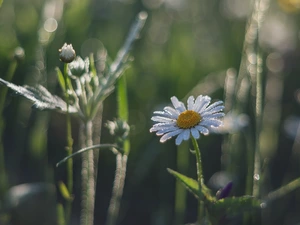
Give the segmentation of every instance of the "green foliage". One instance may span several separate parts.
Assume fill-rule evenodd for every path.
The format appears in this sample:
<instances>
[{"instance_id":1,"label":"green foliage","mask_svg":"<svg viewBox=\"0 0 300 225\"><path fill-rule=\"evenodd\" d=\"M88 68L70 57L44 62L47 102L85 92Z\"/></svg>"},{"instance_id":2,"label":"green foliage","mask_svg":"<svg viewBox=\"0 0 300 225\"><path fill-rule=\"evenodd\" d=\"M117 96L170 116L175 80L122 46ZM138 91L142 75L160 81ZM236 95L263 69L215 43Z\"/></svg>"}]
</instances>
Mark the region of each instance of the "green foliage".
<instances>
[{"instance_id":1,"label":"green foliage","mask_svg":"<svg viewBox=\"0 0 300 225\"><path fill-rule=\"evenodd\" d=\"M187 190L191 192L196 198L201 199L202 197L203 196L199 196L199 192L198 183L197 181L184 175L177 172L173 170L168 168L168 172L174 176L177 179L185 186ZM216 198L212 196L212 193L210 189L209 189L204 185L203 184L201 191L206 200L211 201L215 201L216 199Z\"/></svg>"},{"instance_id":2,"label":"green foliage","mask_svg":"<svg viewBox=\"0 0 300 225\"><path fill-rule=\"evenodd\" d=\"M239 214L243 212L260 209L261 203L261 201L251 196L244 196L240 197L230 197L218 200L208 205L209 210L211 215L226 215L230 216Z\"/></svg>"},{"instance_id":3,"label":"green foliage","mask_svg":"<svg viewBox=\"0 0 300 225\"><path fill-rule=\"evenodd\" d=\"M56 68L57 78L58 76L58 82L60 86L64 93L66 92L66 88L64 76L59 68Z\"/></svg>"},{"instance_id":4,"label":"green foliage","mask_svg":"<svg viewBox=\"0 0 300 225\"><path fill-rule=\"evenodd\" d=\"M64 199L68 201L71 201L73 198L70 194L67 187L66 186L64 182L60 181L58 184L59 190Z\"/></svg>"},{"instance_id":5,"label":"green foliage","mask_svg":"<svg viewBox=\"0 0 300 225\"><path fill-rule=\"evenodd\" d=\"M65 102L59 97L55 95L52 95L46 88L41 85L37 85L36 87L31 87L26 85L24 86L19 86L4 80L0 78L0 83L6 86L15 92L15 94L20 95L33 102L34 103L33 108L41 110L55 110L63 112L67 112L67 107L66 102ZM77 109L76 108L71 106L69 109L70 114L71 113L76 113Z\"/></svg>"},{"instance_id":6,"label":"green foliage","mask_svg":"<svg viewBox=\"0 0 300 225\"><path fill-rule=\"evenodd\" d=\"M111 66L124 39L136 12L146 9L150 17L131 54L134 58L126 56L120 61L124 70L130 64L130 73L126 73L126 87L128 102L121 100L121 104L127 104L128 109L122 106L122 114L130 126L130 156L125 187L124 203L121 207L121 224L138 225L172 224L174 198L171 177L162 173L167 167L176 168L185 174L195 174L195 165L191 162L184 171L177 164L178 156L172 143L159 144L157 138L149 133L151 112L158 110L174 95L182 99L187 95L210 94L212 98L225 100L227 112L237 106L234 117L235 124L247 119L247 123L242 129L211 136L199 139L203 161L203 174L207 183L214 174L224 171L234 178L233 196L250 195L241 198L232 197L217 201L210 207L211 211L221 215L238 212L237 205L246 210L257 209L258 199L252 198L255 127L255 79L257 48L261 50L263 75L262 129L260 140L262 173L259 181L262 191L260 198L266 204L268 213L262 212L266 224L299 223L299 180L290 181L299 177L299 137L297 130L299 119L299 56L298 52L299 8L296 1L283 0L277 1L260 1L262 6L269 2L270 6L259 33L254 32L256 26L250 21L261 17L262 10L259 15L251 15L255 5L235 0L197 1L155 1L151 0L135 1L128 0L112 1L74 0L70 1L46 0L22 0L6 1L0 0L0 74L1 79L0 92L5 94L6 86L11 86L7 96L1 95L1 143L2 147L0 173L7 170L8 186L33 180L54 183L65 179L65 167L54 167L57 162L66 156L65 145L65 115L33 111L23 98L12 98L11 94L16 93L24 96L40 109L62 112L66 110L65 85L62 73L57 69L57 77L55 67L63 68L58 56L58 50L64 42L71 42L79 55L90 58L89 72L94 76L107 75L111 72ZM97 211L94 220L103 225L113 181L112 177L115 170L115 154L100 150L100 160L98 182L101 191L97 192ZM95 93L93 103L105 101L103 105L103 118L96 117L95 123L119 117L115 95L108 97L113 91L113 87L109 92ZM196 214L195 199L187 197L182 214L182 224L195 222ZM25 49L26 57L17 65L13 81L4 76L11 70L14 49L19 46ZM169 172L194 195L198 197L196 180L175 172ZM77 135L80 124L72 117L72 132L74 136L74 149L79 149L80 141ZM79 219L78 188L75 188L75 198L72 221ZM259 213L250 221L236 221L232 218L232 224L259 224ZM102 129L101 143L112 140L106 129ZM49 21L57 23L56 29L50 32L45 29ZM74 157L74 171L79 171L80 157ZM64 215L63 208L66 204L58 204L58 215ZM79 187L79 178L75 172L74 186ZM215 191L223 187L221 177ZM259 37L260 41L251 46L250 42ZM91 108L84 110L90 115L97 112L91 112ZM113 153L124 154L125 148ZM79 109L70 105L76 114ZM100 134L95 131L94 136L99 138ZM67 80L75 87L74 80ZM72 105L75 100L70 96ZM61 200L59 193L57 201Z\"/></svg>"}]
</instances>

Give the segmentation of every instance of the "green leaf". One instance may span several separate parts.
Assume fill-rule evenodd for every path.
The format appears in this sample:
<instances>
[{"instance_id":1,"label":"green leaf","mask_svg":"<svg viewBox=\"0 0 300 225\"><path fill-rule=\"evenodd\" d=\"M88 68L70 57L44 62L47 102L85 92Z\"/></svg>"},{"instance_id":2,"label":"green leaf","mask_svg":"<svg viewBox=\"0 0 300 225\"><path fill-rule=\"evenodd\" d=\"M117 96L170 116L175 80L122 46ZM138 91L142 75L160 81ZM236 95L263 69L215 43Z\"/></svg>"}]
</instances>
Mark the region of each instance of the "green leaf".
<instances>
[{"instance_id":1,"label":"green leaf","mask_svg":"<svg viewBox=\"0 0 300 225\"><path fill-rule=\"evenodd\" d=\"M240 197L230 197L218 200L213 203L209 205L210 211L211 209L214 213L221 214L219 213L234 215L232 214L237 214L243 212L247 210L251 210L260 209L262 201L258 199L251 196L242 196Z\"/></svg>"},{"instance_id":2,"label":"green leaf","mask_svg":"<svg viewBox=\"0 0 300 225\"><path fill-rule=\"evenodd\" d=\"M119 118L125 121L128 121L128 106L127 93L126 82L126 78L127 77L123 76L118 80L117 92L118 104L118 114Z\"/></svg>"},{"instance_id":3,"label":"green leaf","mask_svg":"<svg viewBox=\"0 0 300 225\"><path fill-rule=\"evenodd\" d=\"M97 72L94 59L94 55L92 54L91 53L89 58L90 68L91 73L92 71L92 76L97 76Z\"/></svg>"},{"instance_id":4,"label":"green leaf","mask_svg":"<svg viewBox=\"0 0 300 225\"><path fill-rule=\"evenodd\" d=\"M44 87L40 85L38 85L35 87L25 86L19 86L4 80L0 78L0 83L6 86L15 92L15 94L20 95L33 102L33 108L41 110L54 110L63 112L67 112L67 103L57 96L53 95ZM77 108L73 107L74 106L69 106L69 112L72 113L77 113Z\"/></svg>"},{"instance_id":5,"label":"green leaf","mask_svg":"<svg viewBox=\"0 0 300 225\"><path fill-rule=\"evenodd\" d=\"M68 190L68 189L64 183L65 182L60 181L58 184L58 185L60 192L64 199L69 201L73 200L73 199Z\"/></svg>"},{"instance_id":6,"label":"green leaf","mask_svg":"<svg viewBox=\"0 0 300 225\"><path fill-rule=\"evenodd\" d=\"M119 118L125 121L128 121L129 114L128 105L127 91L126 78L127 77L123 76L118 80L117 89L117 94L118 110L118 114ZM130 142L128 138L123 143L124 152L127 156L129 154L130 148Z\"/></svg>"},{"instance_id":7,"label":"green leaf","mask_svg":"<svg viewBox=\"0 0 300 225\"><path fill-rule=\"evenodd\" d=\"M66 88L65 81L64 77L61 71L57 66L56 69L59 85L60 83L60 86L64 93L66 92L66 89L65 86Z\"/></svg>"},{"instance_id":8,"label":"green leaf","mask_svg":"<svg viewBox=\"0 0 300 225\"><path fill-rule=\"evenodd\" d=\"M2 6L3 0L0 0L0 8Z\"/></svg>"},{"instance_id":9,"label":"green leaf","mask_svg":"<svg viewBox=\"0 0 300 225\"><path fill-rule=\"evenodd\" d=\"M216 200L216 198L212 195L211 190L204 185L202 187L201 192L203 195L204 196L199 196L199 192L198 183L197 181L171 169L167 168L168 172L173 175L176 179L182 183L186 189L192 193L197 199L205 197L205 199L211 202L217 201Z\"/></svg>"},{"instance_id":10,"label":"green leaf","mask_svg":"<svg viewBox=\"0 0 300 225\"><path fill-rule=\"evenodd\" d=\"M186 189L192 193L196 198L199 198L199 193L198 182L195 180L179 173L171 169L167 168L167 171L171 174L186 187Z\"/></svg>"}]
</instances>

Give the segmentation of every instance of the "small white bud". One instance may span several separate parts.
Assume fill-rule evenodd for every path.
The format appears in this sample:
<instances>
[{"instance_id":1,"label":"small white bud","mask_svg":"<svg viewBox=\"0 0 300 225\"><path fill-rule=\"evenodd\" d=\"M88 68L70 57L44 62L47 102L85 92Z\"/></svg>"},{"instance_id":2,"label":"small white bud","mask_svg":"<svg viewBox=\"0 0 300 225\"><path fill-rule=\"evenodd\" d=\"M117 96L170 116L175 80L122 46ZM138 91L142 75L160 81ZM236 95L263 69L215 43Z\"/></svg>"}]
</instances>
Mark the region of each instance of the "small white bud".
<instances>
[{"instance_id":1,"label":"small white bud","mask_svg":"<svg viewBox=\"0 0 300 225\"><path fill-rule=\"evenodd\" d=\"M77 56L69 65L68 63L68 67L72 75L79 77L85 73L86 72L87 72L86 68L86 64L81 57Z\"/></svg>"},{"instance_id":2,"label":"small white bud","mask_svg":"<svg viewBox=\"0 0 300 225\"><path fill-rule=\"evenodd\" d=\"M76 56L76 53L74 49L73 48L72 44L69 44L69 45L65 43L61 49L59 49L60 54L59 55L61 61L67 63L69 63L73 61Z\"/></svg>"}]
</instances>

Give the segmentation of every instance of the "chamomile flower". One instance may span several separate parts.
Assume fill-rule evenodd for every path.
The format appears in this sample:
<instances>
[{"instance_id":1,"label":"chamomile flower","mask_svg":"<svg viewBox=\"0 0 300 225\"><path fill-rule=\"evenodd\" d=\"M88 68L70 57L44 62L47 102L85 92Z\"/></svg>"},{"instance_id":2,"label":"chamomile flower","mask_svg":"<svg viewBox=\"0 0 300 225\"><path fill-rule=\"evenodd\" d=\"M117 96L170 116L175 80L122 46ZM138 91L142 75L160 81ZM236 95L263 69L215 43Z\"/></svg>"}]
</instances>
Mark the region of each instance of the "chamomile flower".
<instances>
[{"instance_id":1,"label":"chamomile flower","mask_svg":"<svg viewBox=\"0 0 300 225\"><path fill-rule=\"evenodd\" d=\"M222 118L225 114L221 112L224 108L223 101L218 101L210 105L211 99L209 96L205 96L199 95L196 99L192 96L189 97L187 101L187 109L182 102L178 100L175 96L171 97L171 101L174 107L175 108L167 106L161 111L155 111L154 114L157 114L150 119L156 122L150 130L150 132L155 132L159 136L163 136L159 139L162 143L175 136L177 136L176 141L175 140L176 145L180 145L183 140L188 140L191 134L196 140L200 137L200 133L207 135L209 134L209 129L212 127L218 127L222 125Z\"/></svg>"}]
</instances>

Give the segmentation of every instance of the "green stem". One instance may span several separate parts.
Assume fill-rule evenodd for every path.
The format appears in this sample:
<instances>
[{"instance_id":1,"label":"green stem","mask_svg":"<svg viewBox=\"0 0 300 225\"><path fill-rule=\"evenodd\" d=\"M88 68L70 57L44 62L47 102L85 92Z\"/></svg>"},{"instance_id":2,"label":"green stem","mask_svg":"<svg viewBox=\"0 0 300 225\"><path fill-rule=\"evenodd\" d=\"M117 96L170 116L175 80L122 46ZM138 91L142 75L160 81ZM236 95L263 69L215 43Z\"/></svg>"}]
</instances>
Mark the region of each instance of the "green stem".
<instances>
[{"instance_id":1,"label":"green stem","mask_svg":"<svg viewBox=\"0 0 300 225\"><path fill-rule=\"evenodd\" d=\"M1 198L6 191L9 185L8 186L8 181L6 172L5 159L3 141L3 133L5 126L5 122L2 115L3 114L4 106L8 88L3 86L0 90L0 114L1 112L0 119L0 196ZM7 81L11 81L17 67L17 61L13 60L10 64L8 71L5 78Z\"/></svg>"},{"instance_id":2,"label":"green stem","mask_svg":"<svg viewBox=\"0 0 300 225\"><path fill-rule=\"evenodd\" d=\"M107 225L113 225L117 224L117 221L119 213L125 182L127 165L127 161L130 150L130 142L127 137L123 142L124 154L118 153L116 156L116 165L115 178L112 191L112 195L109 206L108 210L108 214ZM122 76L118 82L117 88L118 110L118 117L124 121L128 121L129 114L127 93L126 76Z\"/></svg>"},{"instance_id":3,"label":"green stem","mask_svg":"<svg viewBox=\"0 0 300 225\"><path fill-rule=\"evenodd\" d=\"M81 169L82 186L81 213L80 224L83 225L93 225L94 215L95 193L95 181L94 160L94 156L93 151L89 151L82 154L82 171ZM85 133L85 146L89 147L93 145L93 141L92 136L93 126L92 121L88 120L84 125Z\"/></svg>"},{"instance_id":4,"label":"green stem","mask_svg":"<svg viewBox=\"0 0 300 225\"><path fill-rule=\"evenodd\" d=\"M262 69L263 65L262 53L258 42L259 38L259 34L261 23L262 22L258 19L257 21L256 54L256 108L255 112L256 120L255 145L254 164L254 173L253 192L253 196L256 197L260 197L260 186L261 180L260 182L261 172L261 166L260 143L260 138L262 121L263 93L263 73L262 75L263 67ZM260 10L257 10L257 18L261 17L261 13ZM258 7L261 2L262 1L258 0L254 3L258 5L255 6Z\"/></svg>"},{"instance_id":5,"label":"green stem","mask_svg":"<svg viewBox=\"0 0 300 225\"><path fill-rule=\"evenodd\" d=\"M187 201L187 191L186 189L179 180L176 180L175 192L174 217L173 224L175 225L179 225L184 224L185 213L186 207L187 209L186 203L187 205L186 199ZM176 163L178 171L182 171L184 175L187 171L189 166L189 152L185 150L188 149L188 142L183 143L177 147L177 163Z\"/></svg>"},{"instance_id":6,"label":"green stem","mask_svg":"<svg viewBox=\"0 0 300 225\"><path fill-rule=\"evenodd\" d=\"M128 54L132 47L133 43L139 36L140 32L142 29L145 23L148 16L148 14L144 11L139 13L129 32L129 33L122 47L118 52L116 58L110 66L106 82L101 89L94 94L95 102L101 103L108 95L112 90L113 85L116 81L122 74L122 71L126 68L125 63L129 62L128 61ZM94 107L93 112L92 110L91 116L92 118L96 114L98 107Z\"/></svg>"},{"instance_id":7,"label":"green stem","mask_svg":"<svg viewBox=\"0 0 300 225\"><path fill-rule=\"evenodd\" d=\"M72 155L73 151L73 142L72 135L71 120L69 112L69 103L70 97L68 91L69 87L68 86L68 81L67 68L68 64L66 62L64 65L64 69L65 89L65 96L67 105L66 122L66 126L67 146L67 154L68 156ZM72 196L73 188L73 159L71 158L67 163L67 186L70 196ZM66 204L66 219L67 225L69 222L71 217L72 205L72 200L68 200Z\"/></svg>"},{"instance_id":8,"label":"green stem","mask_svg":"<svg viewBox=\"0 0 300 225\"><path fill-rule=\"evenodd\" d=\"M196 159L197 172L197 176L199 195L201 198L199 199L198 208L199 206L198 213L198 223L201 224L201 222L204 217L203 197L202 191L202 187L204 184L203 172L202 167L201 153L197 142L195 138L191 137L192 141L195 151Z\"/></svg>"},{"instance_id":9,"label":"green stem","mask_svg":"<svg viewBox=\"0 0 300 225\"><path fill-rule=\"evenodd\" d=\"M65 218L63 205L59 203L58 205L57 203L57 225L66 225L66 223Z\"/></svg>"},{"instance_id":10,"label":"green stem","mask_svg":"<svg viewBox=\"0 0 300 225\"><path fill-rule=\"evenodd\" d=\"M125 181L126 175L127 159L127 155L118 153L116 157L116 167L115 178L113 187L112 192L112 196L109 207L108 212L108 219L106 224L109 225L113 225L117 224L117 220L118 218L121 200L122 198Z\"/></svg>"}]
</instances>

